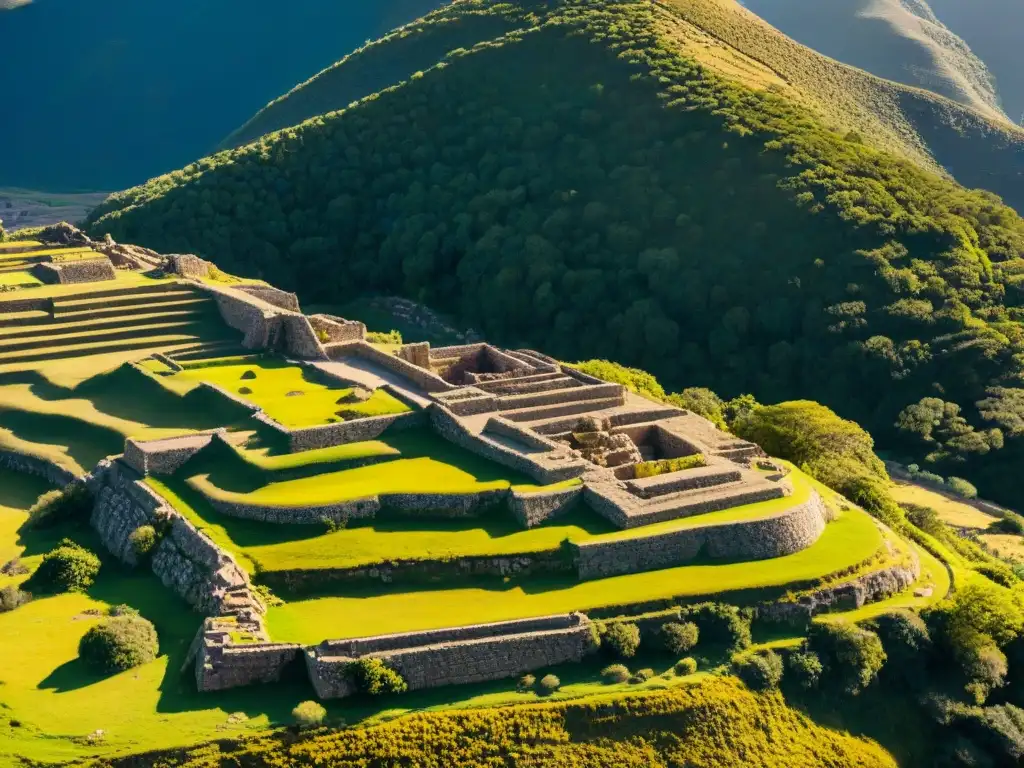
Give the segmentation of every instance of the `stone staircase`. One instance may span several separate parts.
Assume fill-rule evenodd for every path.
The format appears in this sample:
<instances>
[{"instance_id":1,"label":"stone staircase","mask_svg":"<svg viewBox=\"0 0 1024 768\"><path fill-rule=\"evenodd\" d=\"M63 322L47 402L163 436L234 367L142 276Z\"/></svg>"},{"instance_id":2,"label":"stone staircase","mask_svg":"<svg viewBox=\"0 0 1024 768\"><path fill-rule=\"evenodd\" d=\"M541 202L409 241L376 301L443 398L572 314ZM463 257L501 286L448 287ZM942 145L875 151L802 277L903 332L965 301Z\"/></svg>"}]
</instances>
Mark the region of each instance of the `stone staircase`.
<instances>
[{"instance_id":1,"label":"stone staircase","mask_svg":"<svg viewBox=\"0 0 1024 768\"><path fill-rule=\"evenodd\" d=\"M178 283L169 282L154 285L67 295L53 299L49 311L37 310L0 314L0 366L22 366L53 359L135 351L169 350L213 342L238 344L237 334L222 323L215 302L205 294Z\"/></svg>"}]
</instances>

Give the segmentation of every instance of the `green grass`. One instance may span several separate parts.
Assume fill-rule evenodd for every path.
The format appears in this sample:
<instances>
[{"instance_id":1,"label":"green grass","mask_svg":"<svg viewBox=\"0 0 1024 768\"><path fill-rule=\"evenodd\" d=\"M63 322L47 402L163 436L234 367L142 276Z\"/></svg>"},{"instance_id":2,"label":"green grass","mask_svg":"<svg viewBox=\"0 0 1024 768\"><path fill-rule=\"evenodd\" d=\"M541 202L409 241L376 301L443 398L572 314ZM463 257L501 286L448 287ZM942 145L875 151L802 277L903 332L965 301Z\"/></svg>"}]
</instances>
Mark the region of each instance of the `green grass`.
<instances>
[{"instance_id":1,"label":"green grass","mask_svg":"<svg viewBox=\"0 0 1024 768\"><path fill-rule=\"evenodd\" d=\"M20 270L11 272L0 272L0 286L36 286L44 284L29 271Z\"/></svg>"},{"instance_id":2,"label":"green grass","mask_svg":"<svg viewBox=\"0 0 1024 768\"><path fill-rule=\"evenodd\" d=\"M43 247L36 250L25 251L16 253L0 254L0 264L3 260L10 259L35 259L41 257L54 257L59 256L63 257L72 255L87 254L91 257L101 257L102 255L89 248L78 247L58 248L49 248ZM16 244L23 247L26 243L18 243ZM16 243L9 243L8 246L14 246Z\"/></svg>"},{"instance_id":3,"label":"green grass","mask_svg":"<svg viewBox=\"0 0 1024 768\"><path fill-rule=\"evenodd\" d=\"M497 587L474 587L409 591L353 590L351 595L303 600L268 609L268 624L273 639L314 644L326 638L339 638L503 620L670 598L697 598L742 590L784 587L788 584L820 579L840 570L852 567L875 555L883 541L873 520L864 512L851 508L829 525L817 543L793 555L762 561L714 565L700 564L578 583L568 580L540 580Z\"/></svg>"},{"instance_id":4,"label":"green grass","mask_svg":"<svg viewBox=\"0 0 1024 768\"><path fill-rule=\"evenodd\" d=\"M42 243L36 241L27 240L23 241L8 241L0 242L0 251L36 246L42 247Z\"/></svg>"},{"instance_id":5,"label":"green grass","mask_svg":"<svg viewBox=\"0 0 1024 768\"><path fill-rule=\"evenodd\" d=\"M306 368L277 360L263 359L244 363L217 365L189 368L177 374L172 378L216 384L260 407L269 417L290 428L317 426L350 418L402 413L408 411L408 407L383 390L377 390L364 402L343 402L354 390L329 383ZM255 373L254 378L242 378ZM347 413L352 415L343 417L339 413Z\"/></svg>"}]
</instances>

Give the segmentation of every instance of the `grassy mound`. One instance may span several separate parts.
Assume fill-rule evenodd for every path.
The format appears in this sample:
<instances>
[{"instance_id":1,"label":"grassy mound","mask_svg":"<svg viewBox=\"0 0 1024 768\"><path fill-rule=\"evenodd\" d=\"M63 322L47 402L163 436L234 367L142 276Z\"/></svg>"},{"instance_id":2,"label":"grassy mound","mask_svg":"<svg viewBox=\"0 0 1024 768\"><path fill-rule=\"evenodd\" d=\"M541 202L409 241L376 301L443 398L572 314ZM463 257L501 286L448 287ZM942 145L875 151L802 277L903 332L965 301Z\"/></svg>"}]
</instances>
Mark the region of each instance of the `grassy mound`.
<instances>
[{"instance_id":1,"label":"grassy mound","mask_svg":"<svg viewBox=\"0 0 1024 768\"><path fill-rule=\"evenodd\" d=\"M857 135L839 136L777 89L755 90L720 77L693 59L679 36L685 7L665 11L645 3L584 1L528 7L538 17L533 28L453 55L401 85L344 110L210 158L113 197L93 216L92 229L171 251L197 250L233 271L259 272L276 284L305 291L307 299L338 300L358 290L402 291L456 313L493 340L524 339L564 359L603 357L646 368L669 382L707 385L726 395L755 390L762 400L782 400L799 391L866 425L884 442L901 437L894 427L902 410L939 390L977 430L1000 427L1005 446L968 444L952 461L967 461L982 494L1012 493L1001 469L1017 461L1020 316L1024 221L999 203L868 147ZM237 215L237 184L257 201ZM844 91L823 72L806 73ZM868 395L886 380L886 397Z\"/></svg>"},{"instance_id":2,"label":"grassy mound","mask_svg":"<svg viewBox=\"0 0 1024 768\"><path fill-rule=\"evenodd\" d=\"M309 739L284 748L271 740L242 744L230 757L251 766L302 765L321 759L343 767L375 763L382 760L421 765L447 764L471 767L490 765L514 753L523 765L581 765L623 768L662 768L673 764L705 768L724 765L754 764L764 766L810 765L833 768L856 765L868 768L895 767L892 757L876 744L818 726L788 707L778 693L757 696L732 680L708 678L694 685L615 699L604 697L585 702L551 704L447 714L423 713L367 730L348 730ZM220 764L217 748L194 752L179 763L184 768L206 768Z\"/></svg>"}]
</instances>

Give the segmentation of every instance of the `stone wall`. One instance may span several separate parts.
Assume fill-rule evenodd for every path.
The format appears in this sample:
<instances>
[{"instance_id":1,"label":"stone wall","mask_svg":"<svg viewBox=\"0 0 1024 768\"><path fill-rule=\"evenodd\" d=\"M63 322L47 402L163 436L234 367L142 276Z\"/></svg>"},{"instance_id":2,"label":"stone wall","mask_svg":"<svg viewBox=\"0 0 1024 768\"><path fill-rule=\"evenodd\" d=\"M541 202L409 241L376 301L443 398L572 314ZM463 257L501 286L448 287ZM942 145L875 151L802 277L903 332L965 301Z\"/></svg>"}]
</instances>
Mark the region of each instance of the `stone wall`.
<instances>
[{"instance_id":1,"label":"stone wall","mask_svg":"<svg viewBox=\"0 0 1024 768\"><path fill-rule=\"evenodd\" d=\"M53 308L53 299L10 299L8 300L0 300L0 312L5 313L10 313L36 311L52 312ZM38 320L34 320L31 322L38 322Z\"/></svg>"},{"instance_id":2,"label":"stone wall","mask_svg":"<svg viewBox=\"0 0 1024 768\"><path fill-rule=\"evenodd\" d=\"M909 589L920 576L920 565L919 560L915 554L909 562L870 572L856 578L802 595L795 600L785 600L758 606L758 617L764 620L802 626L807 624L813 616L824 612L855 610L869 603L884 599Z\"/></svg>"},{"instance_id":3,"label":"stone wall","mask_svg":"<svg viewBox=\"0 0 1024 768\"><path fill-rule=\"evenodd\" d=\"M586 469L587 463L566 454L554 454L524 455L468 429L448 410L437 404L432 404L428 409L432 426L442 437L451 442L497 463L528 475L540 484L550 484L580 476Z\"/></svg>"},{"instance_id":4,"label":"stone wall","mask_svg":"<svg viewBox=\"0 0 1024 768\"><path fill-rule=\"evenodd\" d=\"M564 616L409 634L323 644L308 651L306 658L312 682L319 698L329 699L347 696L353 691L347 675L347 667L355 658L369 656L380 658L404 677L411 691L447 685L475 683L506 678L568 662L577 662L594 649L591 622L582 613Z\"/></svg>"},{"instance_id":5,"label":"stone wall","mask_svg":"<svg viewBox=\"0 0 1024 768\"><path fill-rule=\"evenodd\" d=\"M510 421L499 416L495 416L489 419L485 427L484 431L502 436L523 444L534 450L545 451L551 451L564 450L564 446L514 422Z\"/></svg>"},{"instance_id":6,"label":"stone wall","mask_svg":"<svg viewBox=\"0 0 1024 768\"><path fill-rule=\"evenodd\" d=\"M53 486L61 488L73 482L78 479L75 474L51 461L37 457L30 456L11 451L0 450L0 467L24 474L34 475L43 478Z\"/></svg>"},{"instance_id":7,"label":"stone wall","mask_svg":"<svg viewBox=\"0 0 1024 768\"><path fill-rule=\"evenodd\" d=\"M331 352L332 359L341 359L348 356L356 355L408 379L426 392L446 392L456 387L430 371L426 370L396 356L377 349L365 342L354 342L332 347Z\"/></svg>"},{"instance_id":8,"label":"stone wall","mask_svg":"<svg viewBox=\"0 0 1024 768\"><path fill-rule=\"evenodd\" d=\"M312 327L308 318L300 314L283 314L280 318L283 328L284 347L288 354L305 359L326 360L327 356Z\"/></svg>"},{"instance_id":9,"label":"stone wall","mask_svg":"<svg viewBox=\"0 0 1024 768\"><path fill-rule=\"evenodd\" d=\"M614 398L622 398L624 393L624 386L617 384L605 384L582 387L577 387L558 389L542 392L499 397L499 409L503 410L575 403L591 400Z\"/></svg>"},{"instance_id":10,"label":"stone wall","mask_svg":"<svg viewBox=\"0 0 1024 768\"><path fill-rule=\"evenodd\" d=\"M576 572L570 553L562 548L553 550L494 556L470 556L447 559L421 560L391 560L346 568L279 570L261 573L260 580L281 596L292 599L330 593L335 590L357 584L373 583L410 585L476 583L482 578L505 579L552 576L575 576Z\"/></svg>"},{"instance_id":11,"label":"stone wall","mask_svg":"<svg viewBox=\"0 0 1024 768\"><path fill-rule=\"evenodd\" d=\"M406 343L397 352L398 357L418 367L430 370L430 346L428 342Z\"/></svg>"},{"instance_id":12,"label":"stone wall","mask_svg":"<svg viewBox=\"0 0 1024 768\"><path fill-rule=\"evenodd\" d=\"M291 452L298 452L375 439L379 437L386 431L395 431L413 428L425 424L427 419L424 411L413 411L403 413L358 419L314 427L289 430L278 425L288 437Z\"/></svg>"},{"instance_id":13,"label":"stone wall","mask_svg":"<svg viewBox=\"0 0 1024 768\"><path fill-rule=\"evenodd\" d=\"M505 488L467 493L420 493L386 494L379 497L383 508L404 515L438 518L472 518L480 516L503 505L510 492Z\"/></svg>"},{"instance_id":14,"label":"stone wall","mask_svg":"<svg viewBox=\"0 0 1024 768\"><path fill-rule=\"evenodd\" d=\"M114 280L116 276L115 268L107 257L92 259L86 259L61 263L48 262L35 265L32 271L43 282L53 284L79 284Z\"/></svg>"},{"instance_id":15,"label":"stone wall","mask_svg":"<svg viewBox=\"0 0 1024 768\"><path fill-rule=\"evenodd\" d=\"M275 345L280 330L280 322L276 314L264 304L244 294L222 290L215 290L204 284L198 284L214 296L222 318L228 326L243 333L242 345L248 349L266 349Z\"/></svg>"},{"instance_id":16,"label":"stone wall","mask_svg":"<svg viewBox=\"0 0 1024 768\"><path fill-rule=\"evenodd\" d=\"M319 338L321 333L326 335L326 343L339 343L365 340L367 330L365 324L326 314L316 314L308 317L309 321Z\"/></svg>"},{"instance_id":17,"label":"stone wall","mask_svg":"<svg viewBox=\"0 0 1024 768\"><path fill-rule=\"evenodd\" d=\"M625 484L629 491L642 498L650 498L674 492L700 488L705 488L741 480L742 474L735 466L712 464L707 466L666 473L650 477L626 480Z\"/></svg>"},{"instance_id":18,"label":"stone wall","mask_svg":"<svg viewBox=\"0 0 1024 768\"><path fill-rule=\"evenodd\" d=\"M496 396L472 386L463 386L448 392L435 394L434 397L437 402L443 405L456 415L463 416L494 412L498 406L498 400Z\"/></svg>"},{"instance_id":19,"label":"stone wall","mask_svg":"<svg viewBox=\"0 0 1024 768\"><path fill-rule=\"evenodd\" d=\"M258 298L267 303L291 312L300 312L300 305L296 294L283 291L268 285L237 285L236 290Z\"/></svg>"},{"instance_id":20,"label":"stone wall","mask_svg":"<svg viewBox=\"0 0 1024 768\"><path fill-rule=\"evenodd\" d=\"M206 497L207 501L217 512L231 517L277 524L294 524L323 525L326 520L341 522L356 519L372 519L380 509L380 503L376 495L353 500L322 505L296 506L251 504Z\"/></svg>"},{"instance_id":21,"label":"stone wall","mask_svg":"<svg viewBox=\"0 0 1024 768\"><path fill-rule=\"evenodd\" d=\"M214 438L215 432L206 433L152 441L140 442L130 439L126 439L123 461L142 475L172 475L200 451L207 447Z\"/></svg>"},{"instance_id":22,"label":"stone wall","mask_svg":"<svg viewBox=\"0 0 1024 768\"><path fill-rule=\"evenodd\" d=\"M813 544L824 530L828 512L818 493L812 491L809 500L777 515L759 519L701 526L651 536L576 543L578 576L584 580L603 578L610 576L669 568L683 565L700 555L714 559L733 560L763 560L795 553Z\"/></svg>"},{"instance_id":23,"label":"stone wall","mask_svg":"<svg viewBox=\"0 0 1024 768\"><path fill-rule=\"evenodd\" d=\"M168 266L168 271L191 279L200 279L208 277L210 273L211 263L197 256L190 254L175 254L167 256Z\"/></svg>"},{"instance_id":24,"label":"stone wall","mask_svg":"<svg viewBox=\"0 0 1024 768\"><path fill-rule=\"evenodd\" d=\"M513 515L525 528L529 529L570 512L580 504L583 498L583 486L581 485L554 491L529 493L513 490L510 497L509 506Z\"/></svg>"},{"instance_id":25,"label":"stone wall","mask_svg":"<svg viewBox=\"0 0 1024 768\"><path fill-rule=\"evenodd\" d=\"M215 627L213 620L207 620L207 624L200 630L201 636L199 654L196 660L195 669L197 686L200 691L219 691L249 685L276 682L282 679L287 669L301 656L302 646L295 644L263 642L249 643L232 643L229 632Z\"/></svg>"}]
</instances>

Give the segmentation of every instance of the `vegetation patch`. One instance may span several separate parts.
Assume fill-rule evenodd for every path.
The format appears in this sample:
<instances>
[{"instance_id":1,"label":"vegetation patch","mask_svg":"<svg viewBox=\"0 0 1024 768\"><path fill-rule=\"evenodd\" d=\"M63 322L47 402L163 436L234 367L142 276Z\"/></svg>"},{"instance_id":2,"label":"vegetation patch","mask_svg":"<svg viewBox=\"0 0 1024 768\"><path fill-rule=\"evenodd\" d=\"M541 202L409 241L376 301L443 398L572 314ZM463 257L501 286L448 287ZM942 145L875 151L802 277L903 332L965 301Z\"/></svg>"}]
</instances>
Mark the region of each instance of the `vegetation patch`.
<instances>
[{"instance_id":1,"label":"vegetation patch","mask_svg":"<svg viewBox=\"0 0 1024 768\"><path fill-rule=\"evenodd\" d=\"M120 615L106 620L90 628L82 638L79 644L79 656L85 663L103 673L117 673L152 661L157 657L158 647L157 633L152 623L137 615Z\"/></svg>"}]
</instances>

